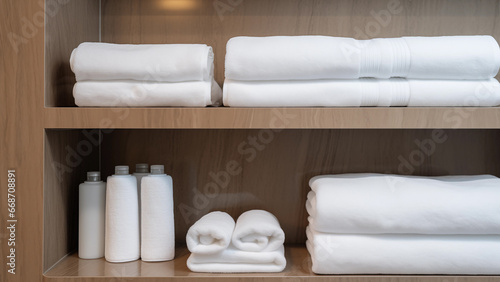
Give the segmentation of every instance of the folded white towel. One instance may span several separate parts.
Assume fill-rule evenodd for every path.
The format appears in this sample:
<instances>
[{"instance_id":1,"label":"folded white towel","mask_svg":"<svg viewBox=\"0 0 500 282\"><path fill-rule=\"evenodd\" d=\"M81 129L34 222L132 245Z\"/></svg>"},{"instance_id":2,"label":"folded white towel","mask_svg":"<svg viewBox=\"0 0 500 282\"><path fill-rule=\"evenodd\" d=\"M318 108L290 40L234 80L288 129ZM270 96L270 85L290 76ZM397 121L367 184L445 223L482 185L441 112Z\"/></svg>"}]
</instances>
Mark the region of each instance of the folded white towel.
<instances>
[{"instance_id":1,"label":"folded white towel","mask_svg":"<svg viewBox=\"0 0 500 282\"><path fill-rule=\"evenodd\" d=\"M228 214L224 212L215 211L205 215L189 228L186 237L187 246L190 252L200 254L211 254L223 251L229 246L235 225L234 219Z\"/></svg>"},{"instance_id":2,"label":"folded white towel","mask_svg":"<svg viewBox=\"0 0 500 282\"><path fill-rule=\"evenodd\" d=\"M185 107L204 107L210 105L219 105L222 91L216 82L201 81L170 83L139 82L135 81L84 81L75 83L73 91L75 102L77 106L98 107L157 107L162 106Z\"/></svg>"},{"instance_id":3,"label":"folded white towel","mask_svg":"<svg viewBox=\"0 0 500 282\"><path fill-rule=\"evenodd\" d=\"M306 244L312 259L312 271L318 274L493 274L500 274L500 236L496 235L366 235L332 234L320 233L308 228L307 233L308 239Z\"/></svg>"},{"instance_id":4,"label":"folded white towel","mask_svg":"<svg viewBox=\"0 0 500 282\"><path fill-rule=\"evenodd\" d=\"M308 196L306 207L312 218L311 226L317 231L329 233L408 233L431 234L500 234L500 179L493 176L461 176L427 177L389 175L377 174L341 174L320 176L312 178L309 183L312 189Z\"/></svg>"},{"instance_id":5,"label":"folded white towel","mask_svg":"<svg viewBox=\"0 0 500 282\"><path fill-rule=\"evenodd\" d=\"M283 246L285 238L284 232L280 226L278 219L272 213L262 210L250 210L240 215L236 223L232 238L233 245L240 250L252 252L267 252L276 250Z\"/></svg>"},{"instance_id":6,"label":"folded white towel","mask_svg":"<svg viewBox=\"0 0 500 282\"><path fill-rule=\"evenodd\" d=\"M408 106L413 107L452 106L495 106L500 105L500 84L496 79L482 80L409 80L398 78L385 80L371 79L347 80L322 80L300 81L238 81L226 79L223 90L224 105L234 107L345 107L380 106Z\"/></svg>"},{"instance_id":7,"label":"folded white towel","mask_svg":"<svg viewBox=\"0 0 500 282\"><path fill-rule=\"evenodd\" d=\"M273 37L237 37L230 39L227 44L226 65L226 78L234 80L302 80L325 79L356 79L362 77L374 77L378 78L401 77L424 79L486 79L494 77L498 72L500 65L500 49L495 39L490 36L411 37L362 40L347 38L318 36L277 36Z\"/></svg>"},{"instance_id":8,"label":"folded white towel","mask_svg":"<svg viewBox=\"0 0 500 282\"><path fill-rule=\"evenodd\" d=\"M208 81L213 79L213 65L214 55L211 47L201 44L159 44L153 45L143 44L139 45L121 44L95 43L86 42L79 45L71 54L70 65L76 76L76 81L93 80L130 80L160 82Z\"/></svg>"},{"instance_id":9,"label":"folded white towel","mask_svg":"<svg viewBox=\"0 0 500 282\"><path fill-rule=\"evenodd\" d=\"M284 254L284 247L282 246L276 250L271 252L249 252L238 250L234 246L230 245L228 249L214 254L191 254L187 261L187 265L190 270L194 272L223 273L241 273L264 272L282 272L286 266L286 260Z\"/></svg>"}]
</instances>

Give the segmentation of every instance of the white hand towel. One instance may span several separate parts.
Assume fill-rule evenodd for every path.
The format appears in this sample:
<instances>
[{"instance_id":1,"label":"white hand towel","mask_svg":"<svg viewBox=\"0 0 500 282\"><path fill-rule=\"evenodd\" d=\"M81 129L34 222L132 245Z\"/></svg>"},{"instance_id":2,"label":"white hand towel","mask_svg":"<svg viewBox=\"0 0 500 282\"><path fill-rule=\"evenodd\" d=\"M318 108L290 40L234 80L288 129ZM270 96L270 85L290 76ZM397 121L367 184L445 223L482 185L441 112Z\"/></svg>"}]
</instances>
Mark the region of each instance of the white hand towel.
<instances>
[{"instance_id":1,"label":"white hand towel","mask_svg":"<svg viewBox=\"0 0 500 282\"><path fill-rule=\"evenodd\" d=\"M335 175L316 176L310 180L311 191L308 196L306 207L313 220L311 226L317 231L329 233L369 233L373 234L386 233L450 234L500 234L500 179L493 176L462 176L428 177L404 176L376 174L341 174Z\"/></svg>"},{"instance_id":2,"label":"white hand towel","mask_svg":"<svg viewBox=\"0 0 500 282\"><path fill-rule=\"evenodd\" d=\"M500 65L500 49L495 39L490 36L411 37L364 40L356 40L349 38L318 36L276 36L272 37L234 37L227 42L226 67L226 78L234 80L302 80L325 79L356 79L362 77L373 77L378 78L401 77L425 79L486 79L494 77L498 72Z\"/></svg>"},{"instance_id":3,"label":"white hand towel","mask_svg":"<svg viewBox=\"0 0 500 282\"><path fill-rule=\"evenodd\" d=\"M307 228L307 247L312 259L312 272L319 274L491 274L498 275L500 271L500 236L496 235L367 235L333 234L320 233Z\"/></svg>"},{"instance_id":4,"label":"white hand towel","mask_svg":"<svg viewBox=\"0 0 500 282\"><path fill-rule=\"evenodd\" d=\"M106 201L105 259L110 262L124 262L136 260L140 258L140 235L137 186L136 178L131 175L115 175L107 178Z\"/></svg>"},{"instance_id":5,"label":"white hand towel","mask_svg":"<svg viewBox=\"0 0 500 282\"><path fill-rule=\"evenodd\" d=\"M187 265L190 270L194 272L223 273L234 273L275 272L282 272L286 266L286 260L284 254L284 247L282 246L275 251L267 252L248 252L237 249L233 246L231 244L227 250L213 254L191 254L187 261Z\"/></svg>"},{"instance_id":6,"label":"white hand towel","mask_svg":"<svg viewBox=\"0 0 500 282\"><path fill-rule=\"evenodd\" d=\"M220 87L215 81L211 82L202 81L169 83L139 82L129 81L84 81L75 83L73 91L75 102L77 106L86 107L158 107L162 106L183 107L204 107L210 105L218 105L222 96Z\"/></svg>"},{"instance_id":7,"label":"white hand towel","mask_svg":"<svg viewBox=\"0 0 500 282\"><path fill-rule=\"evenodd\" d=\"M141 183L142 189L141 194L142 206L141 247L141 259L144 261L163 261L172 260L175 255L175 230L174 217L173 194L173 185L171 176L164 175L151 175L143 177Z\"/></svg>"},{"instance_id":8,"label":"white hand towel","mask_svg":"<svg viewBox=\"0 0 500 282\"><path fill-rule=\"evenodd\" d=\"M223 90L224 105L234 107L352 107L375 106L409 106L413 107L452 106L495 106L500 105L500 84L496 79L467 81L463 80L409 80L396 78L386 80L370 79L348 80L322 80L300 81L238 81L226 79Z\"/></svg>"},{"instance_id":9,"label":"white hand towel","mask_svg":"<svg viewBox=\"0 0 500 282\"><path fill-rule=\"evenodd\" d=\"M251 210L240 215L236 222L235 228L233 233L232 240L233 245L240 250L252 252L265 252L277 250L284 244L285 236L284 232L280 226L278 219L272 213L262 210Z\"/></svg>"},{"instance_id":10,"label":"white hand towel","mask_svg":"<svg viewBox=\"0 0 500 282\"><path fill-rule=\"evenodd\" d=\"M211 254L223 251L229 246L235 225L234 220L228 213L215 211L205 215L192 225L187 232L186 239L187 246L190 252L200 254Z\"/></svg>"},{"instance_id":11,"label":"white hand towel","mask_svg":"<svg viewBox=\"0 0 500 282\"><path fill-rule=\"evenodd\" d=\"M143 44L139 45L121 44L95 43L86 42L79 45L71 54L70 65L76 76L76 81L93 80L132 80L141 81L164 82L205 81L211 81L213 77L213 65L214 55L211 47L200 44L159 44L153 45Z\"/></svg>"}]
</instances>

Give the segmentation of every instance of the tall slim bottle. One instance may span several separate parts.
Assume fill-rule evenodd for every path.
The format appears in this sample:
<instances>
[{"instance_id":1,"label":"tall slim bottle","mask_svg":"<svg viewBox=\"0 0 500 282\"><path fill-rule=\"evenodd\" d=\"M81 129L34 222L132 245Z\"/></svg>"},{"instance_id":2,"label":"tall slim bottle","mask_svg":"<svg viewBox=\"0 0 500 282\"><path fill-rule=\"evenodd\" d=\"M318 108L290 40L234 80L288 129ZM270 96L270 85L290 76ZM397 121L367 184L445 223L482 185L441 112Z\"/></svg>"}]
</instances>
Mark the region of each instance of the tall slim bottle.
<instances>
[{"instance_id":1,"label":"tall slim bottle","mask_svg":"<svg viewBox=\"0 0 500 282\"><path fill-rule=\"evenodd\" d=\"M137 188L137 179L129 173L129 166L115 166L115 175L108 177L107 183L106 206L106 223L105 246L105 257L108 262L126 262L136 260L140 258L140 238L138 201Z\"/></svg>"},{"instance_id":2,"label":"tall slim bottle","mask_svg":"<svg viewBox=\"0 0 500 282\"><path fill-rule=\"evenodd\" d=\"M174 219L173 196L173 185L172 178L164 173L164 165L151 165L151 175L142 178L142 206L142 216L141 257L143 261L162 261L173 260L175 253L175 232Z\"/></svg>"},{"instance_id":3,"label":"tall slim bottle","mask_svg":"<svg viewBox=\"0 0 500 282\"><path fill-rule=\"evenodd\" d=\"M144 163L140 163L142 164L136 164L135 168L135 172L132 174L136 177L137 181L138 194L139 214L139 228L141 225L141 181L144 176L150 175L149 170L149 165Z\"/></svg>"},{"instance_id":4,"label":"tall slim bottle","mask_svg":"<svg viewBox=\"0 0 500 282\"><path fill-rule=\"evenodd\" d=\"M95 259L104 257L105 245L104 246L105 236L105 219L106 197L106 184L101 179L100 172L88 172L86 181L79 185L79 239L78 254L81 259Z\"/></svg>"}]
</instances>

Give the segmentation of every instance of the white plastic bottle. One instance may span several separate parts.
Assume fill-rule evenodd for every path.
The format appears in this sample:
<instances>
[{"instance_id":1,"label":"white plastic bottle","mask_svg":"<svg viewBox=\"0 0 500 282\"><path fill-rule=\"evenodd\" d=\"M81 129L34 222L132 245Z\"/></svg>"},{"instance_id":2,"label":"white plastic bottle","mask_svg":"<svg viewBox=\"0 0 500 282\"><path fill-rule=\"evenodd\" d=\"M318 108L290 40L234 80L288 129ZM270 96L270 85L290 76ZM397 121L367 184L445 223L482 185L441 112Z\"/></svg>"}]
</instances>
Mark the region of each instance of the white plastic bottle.
<instances>
[{"instance_id":1,"label":"white plastic bottle","mask_svg":"<svg viewBox=\"0 0 500 282\"><path fill-rule=\"evenodd\" d=\"M141 257L143 261L163 261L172 260L175 255L175 231L174 220L173 197L173 185L172 178L164 173L164 165L151 165L151 175L142 178L142 191L141 195L142 203L142 216Z\"/></svg>"},{"instance_id":2,"label":"white plastic bottle","mask_svg":"<svg viewBox=\"0 0 500 282\"><path fill-rule=\"evenodd\" d=\"M95 259L104 257L105 225L106 191L106 184L101 179L100 172L88 172L86 181L79 185L79 239L78 254L81 259Z\"/></svg>"},{"instance_id":3,"label":"white plastic bottle","mask_svg":"<svg viewBox=\"0 0 500 282\"><path fill-rule=\"evenodd\" d=\"M136 164L135 168L135 172L132 174L136 177L137 181L138 196L139 212L139 226L141 226L141 181L144 176L150 175L149 170L149 165L144 163L140 164Z\"/></svg>"},{"instance_id":4,"label":"white plastic bottle","mask_svg":"<svg viewBox=\"0 0 500 282\"><path fill-rule=\"evenodd\" d=\"M107 182L106 205L106 223L105 246L105 257L108 262L126 262L136 260L140 258L140 235L137 187L137 181L135 176L129 175L129 166L115 166L115 175L108 177Z\"/></svg>"}]
</instances>

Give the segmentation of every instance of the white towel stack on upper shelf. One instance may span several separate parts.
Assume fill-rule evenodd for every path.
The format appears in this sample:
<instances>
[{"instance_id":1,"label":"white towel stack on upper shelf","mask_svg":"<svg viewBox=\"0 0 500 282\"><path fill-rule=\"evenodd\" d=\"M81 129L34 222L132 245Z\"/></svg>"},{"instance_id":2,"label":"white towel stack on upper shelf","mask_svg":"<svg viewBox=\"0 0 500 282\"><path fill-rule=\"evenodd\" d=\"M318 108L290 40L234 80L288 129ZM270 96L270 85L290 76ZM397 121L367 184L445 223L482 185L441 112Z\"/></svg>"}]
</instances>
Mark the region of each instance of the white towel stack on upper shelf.
<instances>
[{"instance_id":1,"label":"white towel stack on upper shelf","mask_svg":"<svg viewBox=\"0 0 500 282\"><path fill-rule=\"evenodd\" d=\"M500 85L495 78L500 67L500 48L495 39L489 36L410 37L364 40L322 36L277 36L275 37L237 37L230 39L227 45L224 91L223 99L226 106L239 107L309 107L313 106L334 107L386 106L500 106Z\"/></svg>"},{"instance_id":2,"label":"white towel stack on upper shelf","mask_svg":"<svg viewBox=\"0 0 500 282\"><path fill-rule=\"evenodd\" d=\"M74 87L73 94L77 106L101 107L152 107L167 106L190 107L204 107L210 105L220 105L221 89L214 79L214 56L211 46L199 44L171 44L141 45L94 43L82 43L71 53L70 64L71 68L75 74L77 82Z\"/></svg>"},{"instance_id":3,"label":"white towel stack on upper shelf","mask_svg":"<svg viewBox=\"0 0 500 282\"><path fill-rule=\"evenodd\" d=\"M212 212L199 219L188 231L186 238L188 249L192 253L187 261L188 268L194 272L225 273L277 272L282 272L286 265L283 245L285 236L276 217L267 211L259 210L251 210L242 214L235 223L231 216L223 212Z\"/></svg>"},{"instance_id":4,"label":"white towel stack on upper shelf","mask_svg":"<svg viewBox=\"0 0 500 282\"><path fill-rule=\"evenodd\" d=\"M373 174L344 174L319 176L312 178L309 183L312 189L308 196L306 207L310 216L307 231L307 248L311 255L313 272L320 274L500 274L500 179L491 175L470 176L419 177Z\"/></svg>"}]
</instances>

